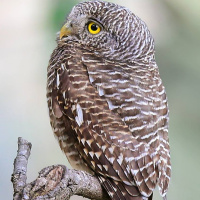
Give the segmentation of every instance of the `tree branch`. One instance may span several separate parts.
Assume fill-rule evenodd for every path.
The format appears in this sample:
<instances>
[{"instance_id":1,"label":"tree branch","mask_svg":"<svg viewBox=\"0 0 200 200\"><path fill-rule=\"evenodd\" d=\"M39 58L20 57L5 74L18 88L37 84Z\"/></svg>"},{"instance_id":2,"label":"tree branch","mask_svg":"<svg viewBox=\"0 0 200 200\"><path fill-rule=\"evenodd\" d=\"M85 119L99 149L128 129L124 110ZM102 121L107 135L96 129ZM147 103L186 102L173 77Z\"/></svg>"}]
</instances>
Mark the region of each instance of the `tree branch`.
<instances>
[{"instance_id":1,"label":"tree branch","mask_svg":"<svg viewBox=\"0 0 200 200\"><path fill-rule=\"evenodd\" d=\"M49 199L53 200L55 199L64 200L68 200L71 196L76 195L82 196L87 198L99 200L105 200L109 198L102 188L97 178L94 176L86 172L71 169L67 169L67 167L62 165L55 165L47 167L41 170L36 180L28 184L26 184L27 175L26 177L27 169L28 159L30 155L32 144L22 138L18 138L18 149L17 156L14 162L14 168L11 180L13 184L14 191L13 198L15 200L40 200Z\"/></svg>"}]
</instances>

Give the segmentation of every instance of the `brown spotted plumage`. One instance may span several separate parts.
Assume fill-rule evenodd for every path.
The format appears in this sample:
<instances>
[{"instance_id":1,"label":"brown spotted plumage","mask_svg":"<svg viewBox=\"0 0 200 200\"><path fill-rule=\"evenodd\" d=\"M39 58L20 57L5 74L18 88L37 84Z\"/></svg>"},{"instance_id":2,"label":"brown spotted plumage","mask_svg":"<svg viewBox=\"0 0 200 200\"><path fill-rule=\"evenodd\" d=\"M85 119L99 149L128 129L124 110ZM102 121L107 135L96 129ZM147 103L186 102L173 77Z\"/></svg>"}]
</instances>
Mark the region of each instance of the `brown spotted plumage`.
<instances>
[{"instance_id":1,"label":"brown spotted plumage","mask_svg":"<svg viewBox=\"0 0 200 200\"><path fill-rule=\"evenodd\" d=\"M71 164L74 168L87 171L96 175L112 199L117 200L151 200L157 184L161 195L165 200L169 183L171 171L168 135L168 109L166 96L155 60L154 53L154 41L145 23L127 9L116 4L100 1L90 1L79 4L73 8L60 32L60 36L57 40L58 44L51 57L48 68L47 93L48 105L51 125L61 147Z\"/></svg>"}]
</instances>

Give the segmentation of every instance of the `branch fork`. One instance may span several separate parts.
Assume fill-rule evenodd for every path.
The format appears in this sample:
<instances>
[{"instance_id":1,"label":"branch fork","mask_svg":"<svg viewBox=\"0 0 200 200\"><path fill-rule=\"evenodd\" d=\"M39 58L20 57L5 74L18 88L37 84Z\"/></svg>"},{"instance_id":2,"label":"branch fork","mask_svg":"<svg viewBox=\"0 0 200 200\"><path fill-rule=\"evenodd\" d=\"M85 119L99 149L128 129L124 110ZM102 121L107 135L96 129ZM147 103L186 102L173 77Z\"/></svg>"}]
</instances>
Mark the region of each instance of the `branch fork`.
<instances>
[{"instance_id":1,"label":"branch fork","mask_svg":"<svg viewBox=\"0 0 200 200\"><path fill-rule=\"evenodd\" d=\"M63 165L55 165L49 166L45 168L40 171L38 177L33 182L26 184L27 176L27 167L32 145L27 141L22 138L18 138L18 150L17 155L14 162L14 168L11 180L13 184L14 193L13 196L13 200L59 200L69 200L71 196L76 195L82 196L90 199L103 200L109 199L106 193L102 187L98 179L94 176L86 172L70 169Z\"/></svg>"}]
</instances>

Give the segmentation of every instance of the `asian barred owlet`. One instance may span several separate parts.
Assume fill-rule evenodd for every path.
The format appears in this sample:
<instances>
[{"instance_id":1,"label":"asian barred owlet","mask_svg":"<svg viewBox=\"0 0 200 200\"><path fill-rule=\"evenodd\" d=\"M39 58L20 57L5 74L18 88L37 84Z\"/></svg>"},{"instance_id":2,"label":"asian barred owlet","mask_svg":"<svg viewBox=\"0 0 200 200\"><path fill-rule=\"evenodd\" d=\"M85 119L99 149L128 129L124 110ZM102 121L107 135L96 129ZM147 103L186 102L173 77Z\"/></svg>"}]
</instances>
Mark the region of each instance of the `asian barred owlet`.
<instances>
[{"instance_id":1,"label":"asian barred owlet","mask_svg":"<svg viewBox=\"0 0 200 200\"><path fill-rule=\"evenodd\" d=\"M165 90L160 77L154 54L154 41L145 23L138 17L126 8L112 3L97 0L80 3L73 8L60 32L57 42L57 46L51 56L48 67L47 94L50 122L61 148L74 168L87 171L96 175L112 200L146 200L152 199L154 189L157 184L161 195L165 200L170 178L171 170L168 136L168 108Z\"/></svg>"}]
</instances>

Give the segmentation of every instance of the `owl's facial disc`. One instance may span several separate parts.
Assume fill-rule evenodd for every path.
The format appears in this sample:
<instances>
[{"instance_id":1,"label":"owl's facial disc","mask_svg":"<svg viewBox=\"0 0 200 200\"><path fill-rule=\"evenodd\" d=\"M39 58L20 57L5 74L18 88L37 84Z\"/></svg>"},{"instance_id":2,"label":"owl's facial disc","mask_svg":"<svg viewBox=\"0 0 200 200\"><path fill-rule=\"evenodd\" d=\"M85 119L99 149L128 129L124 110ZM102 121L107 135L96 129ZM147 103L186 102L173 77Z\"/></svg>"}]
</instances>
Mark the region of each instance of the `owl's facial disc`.
<instances>
[{"instance_id":1,"label":"owl's facial disc","mask_svg":"<svg viewBox=\"0 0 200 200\"><path fill-rule=\"evenodd\" d=\"M63 37L74 36L81 36L79 35L83 33L83 31L87 31L90 34L94 36L94 35L98 35L103 29L102 25L98 22L96 20L90 19L89 20L86 16L82 16L77 19L72 19L74 20L68 19L68 20L61 29L60 32L60 33L59 37L61 41Z\"/></svg>"}]
</instances>

